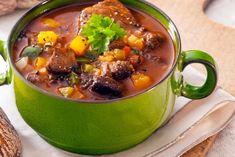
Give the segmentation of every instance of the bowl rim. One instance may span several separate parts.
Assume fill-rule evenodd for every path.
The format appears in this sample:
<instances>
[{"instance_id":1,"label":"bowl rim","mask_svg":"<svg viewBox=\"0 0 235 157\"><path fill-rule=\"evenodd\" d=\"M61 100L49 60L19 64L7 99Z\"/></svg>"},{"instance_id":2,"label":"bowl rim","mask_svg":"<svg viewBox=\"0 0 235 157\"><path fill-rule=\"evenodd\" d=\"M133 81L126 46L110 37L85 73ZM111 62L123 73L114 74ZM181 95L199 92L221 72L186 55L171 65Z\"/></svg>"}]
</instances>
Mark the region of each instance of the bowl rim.
<instances>
[{"instance_id":1,"label":"bowl rim","mask_svg":"<svg viewBox=\"0 0 235 157\"><path fill-rule=\"evenodd\" d=\"M119 98L103 100L86 100L67 98L63 97L47 91L35 85L22 76L13 63L12 58L10 54L11 49L10 47L10 43L12 36L18 25L21 21L23 19L32 12L36 9L50 2L52 0L45 0L30 9L20 17L11 30L7 40L8 59L10 64L14 71L23 82L28 85L35 90L44 94L48 96L67 101L82 103L87 104L104 104L116 102L129 99L134 97L139 96L151 91L167 79L173 72L177 66L180 56L182 48L181 41L180 33L179 33L178 29L172 19L163 11L160 8L153 4L144 0L138 0L138 1L147 5L155 10L156 10L166 18L169 23L173 26L176 33L176 38L178 41L178 51L175 50L176 54L174 63L171 68L167 73L162 79L162 80L158 82L147 88L146 89L131 95ZM47 12L52 10L54 9L50 9L45 12ZM163 27L168 30L164 25Z\"/></svg>"}]
</instances>

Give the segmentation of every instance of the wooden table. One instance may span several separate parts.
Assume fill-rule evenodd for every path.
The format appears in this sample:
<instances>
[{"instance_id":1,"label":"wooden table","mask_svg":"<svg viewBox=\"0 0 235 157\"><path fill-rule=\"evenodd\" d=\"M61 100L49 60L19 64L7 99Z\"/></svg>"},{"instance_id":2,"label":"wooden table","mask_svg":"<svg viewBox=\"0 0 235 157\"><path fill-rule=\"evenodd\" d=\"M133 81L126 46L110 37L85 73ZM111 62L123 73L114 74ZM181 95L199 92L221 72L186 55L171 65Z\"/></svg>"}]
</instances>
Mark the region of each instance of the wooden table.
<instances>
[{"instance_id":1,"label":"wooden table","mask_svg":"<svg viewBox=\"0 0 235 157\"><path fill-rule=\"evenodd\" d=\"M183 48L185 50L194 49L198 49L209 52L213 56L217 62L219 71L219 85L232 94L235 95L235 81L230 81L235 79L235 74L230 70L235 67L235 53L232 51L235 51L235 43L234 45L235 37L235 29L229 28L215 22L211 20L205 15L204 10L210 2L210 0L174 0L176 1L168 0L147 0L156 5L163 10L170 16L177 26L181 35ZM197 146L185 154L184 157L203 157L208 151L212 144L216 140L216 135L215 135Z\"/></svg>"}]
</instances>

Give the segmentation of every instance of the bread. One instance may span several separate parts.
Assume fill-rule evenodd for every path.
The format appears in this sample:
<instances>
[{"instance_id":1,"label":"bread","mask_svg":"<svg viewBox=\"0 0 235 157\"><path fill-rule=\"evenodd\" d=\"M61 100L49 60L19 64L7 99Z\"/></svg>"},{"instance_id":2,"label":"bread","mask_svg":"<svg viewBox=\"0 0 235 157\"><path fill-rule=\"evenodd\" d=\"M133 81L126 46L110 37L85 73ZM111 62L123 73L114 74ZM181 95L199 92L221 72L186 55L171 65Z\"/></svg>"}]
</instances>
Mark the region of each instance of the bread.
<instances>
[{"instance_id":1,"label":"bread","mask_svg":"<svg viewBox=\"0 0 235 157\"><path fill-rule=\"evenodd\" d=\"M29 8L37 4L42 1L44 0L0 0L0 16L6 14L13 12L15 9L19 8L23 9L24 8Z\"/></svg>"},{"instance_id":2,"label":"bread","mask_svg":"<svg viewBox=\"0 0 235 157\"><path fill-rule=\"evenodd\" d=\"M43 0L17 0L17 7L20 8L29 8L37 4Z\"/></svg>"},{"instance_id":3,"label":"bread","mask_svg":"<svg viewBox=\"0 0 235 157\"><path fill-rule=\"evenodd\" d=\"M14 11L17 6L16 0L0 0L0 15L3 15L11 12Z\"/></svg>"},{"instance_id":4,"label":"bread","mask_svg":"<svg viewBox=\"0 0 235 157\"><path fill-rule=\"evenodd\" d=\"M21 156L22 148L21 143L16 131L12 125L11 124L6 115L0 107L0 156L3 157L19 157Z\"/></svg>"}]
</instances>

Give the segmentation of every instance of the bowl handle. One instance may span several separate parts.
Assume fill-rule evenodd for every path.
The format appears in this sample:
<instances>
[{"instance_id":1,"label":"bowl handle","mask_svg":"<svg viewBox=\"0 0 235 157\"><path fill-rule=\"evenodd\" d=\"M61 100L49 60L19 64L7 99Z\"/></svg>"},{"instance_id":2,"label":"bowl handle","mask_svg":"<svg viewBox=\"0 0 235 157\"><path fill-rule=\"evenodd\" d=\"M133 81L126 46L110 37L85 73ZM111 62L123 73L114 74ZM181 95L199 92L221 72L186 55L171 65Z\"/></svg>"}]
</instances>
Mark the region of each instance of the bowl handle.
<instances>
[{"instance_id":1,"label":"bowl handle","mask_svg":"<svg viewBox=\"0 0 235 157\"><path fill-rule=\"evenodd\" d=\"M2 85L6 85L11 83L12 77L12 72L10 67L9 66L8 60L7 57L7 52L4 46L4 42L0 40L0 57L2 57L6 64L4 65L0 65L1 68L5 68L6 70L5 72L1 73L0 74L0 86ZM5 65L6 67L6 68L4 67Z\"/></svg>"},{"instance_id":2,"label":"bowl handle","mask_svg":"<svg viewBox=\"0 0 235 157\"><path fill-rule=\"evenodd\" d=\"M207 73L207 77L205 83L201 86L194 86L189 84L182 79L178 79L181 81L179 83L178 81L179 89L178 87L179 95L192 99L201 99L206 97L210 95L214 90L217 84L218 77L217 72L216 64L213 58L207 53L202 51L196 50L190 50L188 51L182 52L179 64L179 69L181 73L184 70L187 65L194 63L199 63L205 66Z\"/></svg>"}]
</instances>

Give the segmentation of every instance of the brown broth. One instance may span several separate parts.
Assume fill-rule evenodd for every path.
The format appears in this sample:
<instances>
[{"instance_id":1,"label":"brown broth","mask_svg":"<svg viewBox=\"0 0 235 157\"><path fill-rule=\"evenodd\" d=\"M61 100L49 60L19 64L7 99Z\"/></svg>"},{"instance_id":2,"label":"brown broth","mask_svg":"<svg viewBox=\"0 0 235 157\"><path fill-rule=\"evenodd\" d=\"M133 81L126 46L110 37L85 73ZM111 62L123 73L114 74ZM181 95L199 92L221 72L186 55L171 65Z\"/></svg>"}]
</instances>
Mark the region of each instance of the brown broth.
<instances>
[{"instance_id":1,"label":"brown broth","mask_svg":"<svg viewBox=\"0 0 235 157\"><path fill-rule=\"evenodd\" d=\"M165 28L155 19L149 15L135 9L129 8L132 12L137 21L150 31L156 32L160 32L165 36L164 41L159 48L158 48L153 52L158 59L158 62L145 61L137 71L145 74L151 77L153 84L160 82L169 72L172 67L175 57L174 46L170 36ZM68 45L76 36L78 32L78 17L82 9L89 5L76 6L72 6L68 6L51 11L46 13L32 21L25 29L24 32L34 32L38 33L41 31L46 31L50 30L53 31L59 35L64 37L64 43L62 44ZM14 49L14 55L13 57L15 62L19 60L22 51L24 47L28 46L28 42L26 38L22 38L22 40L18 40L15 44ZM36 85L45 90L56 94L57 95L61 95L58 90L59 87L63 87L64 85L63 83L59 84L50 84L46 82ZM135 94L141 91L135 88L130 78L122 81L125 87L124 96ZM61 27L57 28L51 28L43 25L41 21L44 18L53 18L61 24ZM31 62L25 69L19 72L25 77L27 77L27 74L31 72L36 71L33 66L34 62ZM88 100L99 99L99 98L85 90L80 91L85 95L84 99ZM44 57L49 58L49 56L43 53L39 55ZM77 92L71 98L78 99Z\"/></svg>"}]
</instances>

